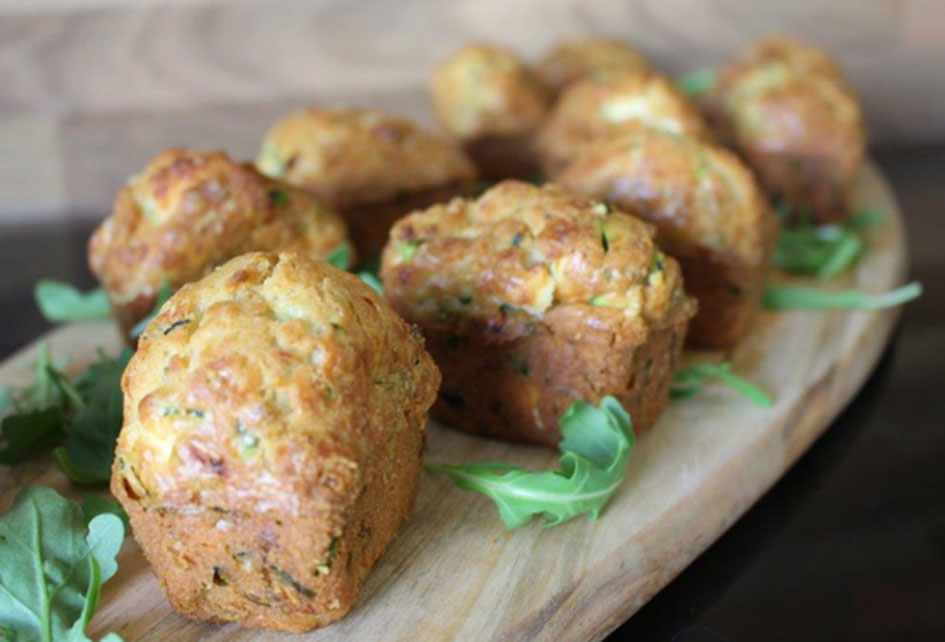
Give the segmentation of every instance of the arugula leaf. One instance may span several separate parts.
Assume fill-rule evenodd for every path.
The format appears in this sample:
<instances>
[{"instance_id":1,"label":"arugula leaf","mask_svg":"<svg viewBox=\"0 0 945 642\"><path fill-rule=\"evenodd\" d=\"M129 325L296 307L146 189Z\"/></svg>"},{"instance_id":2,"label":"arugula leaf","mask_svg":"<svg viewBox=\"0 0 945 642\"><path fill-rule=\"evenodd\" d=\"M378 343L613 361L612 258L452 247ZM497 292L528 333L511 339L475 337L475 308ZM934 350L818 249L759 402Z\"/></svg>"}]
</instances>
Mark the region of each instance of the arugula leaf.
<instances>
[{"instance_id":1,"label":"arugula leaf","mask_svg":"<svg viewBox=\"0 0 945 642\"><path fill-rule=\"evenodd\" d=\"M47 370L49 377L60 393L64 404L72 407L79 408L83 407L85 403L77 389L72 384L64 374L49 366Z\"/></svg>"},{"instance_id":2,"label":"arugula leaf","mask_svg":"<svg viewBox=\"0 0 945 642\"><path fill-rule=\"evenodd\" d=\"M912 282L899 288L883 293L873 294L855 290L830 291L802 286L769 286L764 293L763 305L769 309L880 309L898 306L921 296L923 289L920 283Z\"/></svg>"},{"instance_id":3,"label":"arugula leaf","mask_svg":"<svg viewBox=\"0 0 945 642\"><path fill-rule=\"evenodd\" d=\"M120 378L133 352L127 347L115 360L100 352L98 361L72 381L49 364L48 350L42 351L37 368L37 377L44 373L41 380L48 391L33 394L29 405L22 404L16 413L3 418L0 427L1 446L0 451L0 464L15 464L54 447L54 455L64 473L75 482L82 484L102 483L109 481L115 443L122 424L122 396ZM40 371L41 364L48 364Z\"/></svg>"},{"instance_id":4,"label":"arugula leaf","mask_svg":"<svg viewBox=\"0 0 945 642\"><path fill-rule=\"evenodd\" d=\"M84 293L67 283L49 279L42 279L34 286L34 297L39 308L45 319L54 323L74 321L107 319L111 312L110 303L103 289L99 288Z\"/></svg>"},{"instance_id":5,"label":"arugula leaf","mask_svg":"<svg viewBox=\"0 0 945 642\"><path fill-rule=\"evenodd\" d=\"M351 248L347 243L343 243L335 248L324 260L339 269L347 271L350 266L350 260Z\"/></svg>"},{"instance_id":6,"label":"arugula leaf","mask_svg":"<svg viewBox=\"0 0 945 642\"><path fill-rule=\"evenodd\" d=\"M127 533L130 529L130 524L128 516L121 506L117 501L98 495L88 494L83 497L81 508L85 519L88 523L95 517L102 514L111 514L120 518L124 526Z\"/></svg>"},{"instance_id":7,"label":"arugula leaf","mask_svg":"<svg viewBox=\"0 0 945 642\"><path fill-rule=\"evenodd\" d=\"M101 355L98 363L92 365L77 382L76 387L83 390L84 405L78 408L71 420L64 425L65 445L54 450L54 455L64 473L75 482L81 484L105 483L110 479L115 444L122 425L122 413L123 397L120 385L120 379L132 354L131 348L125 348L116 359L109 359Z\"/></svg>"},{"instance_id":8,"label":"arugula leaf","mask_svg":"<svg viewBox=\"0 0 945 642\"><path fill-rule=\"evenodd\" d=\"M31 486L20 493L10 511L0 518L0 630L6 638L20 642L87 641L85 629L97 609L102 584L112 577L117 569L116 557L124 538L124 528L118 516L107 514L98 515L87 525L80 507L47 487Z\"/></svg>"},{"instance_id":9,"label":"arugula leaf","mask_svg":"<svg viewBox=\"0 0 945 642\"><path fill-rule=\"evenodd\" d=\"M132 328L128 335L133 339L139 337L153 318L159 313L161 308L171 296L175 290L169 283L165 282L159 290L154 306L149 314Z\"/></svg>"},{"instance_id":10,"label":"arugula leaf","mask_svg":"<svg viewBox=\"0 0 945 642\"><path fill-rule=\"evenodd\" d=\"M429 470L449 475L460 488L485 494L497 504L500 517L509 529L520 528L538 515L545 515L545 526L556 525L586 513L592 521L597 518L624 478L630 453L635 443L635 439L630 418L617 399L606 395L597 408L581 400L572 404L559 421L564 439L557 445L561 452L560 469L551 471L527 471L515 465L499 462L481 462L462 465L426 464Z\"/></svg>"},{"instance_id":11,"label":"arugula leaf","mask_svg":"<svg viewBox=\"0 0 945 642\"><path fill-rule=\"evenodd\" d=\"M676 79L675 83L678 89L685 95L689 97L693 97L704 93L713 89L717 83L717 71L713 68L705 68L684 74Z\"/></svg>"},{"instance_id":12,"label":"arugula leaf","mask_svg":"<svg viewBox=\"0 0 945 642\"><path fill-rule=\"evenodd\" d=\"M833 277L850 267L863 252L865 245L857 233L845 227L836 225L825 225L800 224L783 228L774 249L773 261L776 267L789 272L813 274L825 278Z\"/></svg>"},{"instance_id":13,"label":"arugula leaf","mask_svg":"<svg viewBox=\"0 0 945 642\"><path fill-rule=\"evenodd\" d=\"M13 464L47 450L62 439L63 403L57 383L58 373L53 366L48 345L43 341L37 347L37 358L34 368L34 383L22 389L7 389L8 400L5 406L13 406L14 413L4 417L0 423L0 464Z\"/></svg>"},{"instance_id":14,"label":"arugula leaf","mask_svg":"<svg viewBox=\"0 0 945 642\"><path fill-rule=\"evenodd\" d=\"M367 271L359 271L357 274L359 278L375 290L379 294L383 295L383 284L374 273Z\"/></svg>"},{"instance_id":15,"label":"arugula leaf","mask_svg":"<svg viewBox=\"0 0 945 642\"><path fill-rule=\"evenodd\" d=\"M0 389L0 415L6 412L9 407L13 405L14 401L13 396L13 389L9 386L2 386Z\"/></svg>"},{"instance_id":16,"label":"arugula leaf","mask_svg":"<svg viewBox=\"0 0 945 642\"><path fill-rule=\"evenodd\" d=\"M701 363L674 372L672 376L674 383L670 391L671 398L677 399L691 397L699 391L704 383L711 379L715 378L730 386L747 399L762 407L770 407L773 403L771 397L764 391L755 385L731 372L731 362L721 363Z\"/></svg>"},{"instance_id":17,"label":"arugula leaf","mask_svg":"<svg viewBox=\"0 0 945 642\"><path fill-rule=\"evenodd\" d=\"M877 207L870 206L861 209L851 214L845 224L852 229L861 229L881 224L885 219L883 212Z\"/></svg>"},{"instance_id":18,"label":"arugula leaf","mask_svg":"<svg viewBox=\"0 0 945 642\"><path fill-rule=\"evenodd\" d=\"M56 394L57 389L50 374L50 370L54 368L49 347L46 341L41 341L37 347L37 359L34 366L34 383L23 391L22 398L26 408L43 408L57 401Z\"/></svg>"},{"instance_id":19,"label":"arugula leaf","mask_svg":"<svg viewBox=\"0 0 945 642\"><path fill-rule=\"evenodd\" d=\"M0 426L3 444L0 450L0 464L13 465L46 451L62 440L64 436L62 428L64 420L60 406L51 406L43 409L33 410L4 417Z\"/></svg>"},{"instance_id":20,"label":"arugula leaf","mask_svg":"<svg viewBox=\"0 0 945 642\"><path fill-rule=\"evenodd\" d=\"M883 214L876 208L867 208L854 214L844 224L814 224L808 216L794 216L784 203L777 208L784 221L780 235L775 246L773 258L775 266L788 272L812 274L824 279L829 279L847 270L863 255L866 245L862 235L862 229L883 221Z\"/></svg>"},{"instance_id":21,"label":"arugula leaf","mask_svg":"<svg viewBox=\"0 0 945 642\"><path fill-rule=\"evenodd\" d=\"M342 270L349 271L350 267L350 247L347 243L343 243L333 250L325 260L333 266ZM357 276L375 290L378 294L383 294L383 286L377 276L377 261L373 260L369 262L372 265L363 264L366 269L356 272Z\"/></svg>"}]
</instances>

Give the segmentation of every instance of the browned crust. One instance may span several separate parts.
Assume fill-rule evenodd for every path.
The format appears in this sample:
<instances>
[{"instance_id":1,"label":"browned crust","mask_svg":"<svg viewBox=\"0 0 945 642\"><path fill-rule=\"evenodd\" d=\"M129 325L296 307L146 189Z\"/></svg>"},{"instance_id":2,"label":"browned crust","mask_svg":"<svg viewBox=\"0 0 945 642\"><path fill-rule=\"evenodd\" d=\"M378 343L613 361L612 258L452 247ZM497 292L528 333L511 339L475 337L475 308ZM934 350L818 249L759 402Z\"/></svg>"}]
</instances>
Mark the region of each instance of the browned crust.
<instances>
[{"instance_id":1,"label":"browned crust","mask_svg":"<svg viewBox=\"0 0 945 642\"><path fill-rule=\"evenodd\" d=\"M767 260L763 266L752 267L720 261L716 258L705 253L688 255L678 252L673 255L679 262L683 271L687 294L696 298L699 303L698 313L690 322L687 338L687 345L704 348L724 348L737 344L748 332L760 308L765 285L769 271Z\"/></svg>"},{"instance_id":2,"label":"browned crust","mask_svg":"<svg viewBox=\"0 0 945 642\"><path fill-rule=\"evenodd\" d=\"M357 255L366 261L379 254L387 242L390 229L399 219L413 211L426 208L434 204L448 201L453 197L467 195L472 191L473 181L453 181L443 186L405 194L391 201L361 204L341 209L339 213L347 222L350 235L355 246Z\"/></svg>"},{"instance_id":3,"label":"browned crust","mask_svg":"<svg viewBox=\"0 0 945 642\"><path fill-rule=\"evenodd\" d=\"M745 337L760 309L766 283L771 270L773 249L780 229L780 222L777 216L769 215L762 218L762 234L759 242L764 255L757 264L751 265L730 256L710 252L695 245L672 241L658 234L657 241L664 250L678 261L682 270L687 294L698 300L698 312L690 321L686 339L687 345L700 348L726 348L735 345Z\"/></svg>"},{"instance_id":4,"label":"browned crust","mask_svg":"<svg viewBox=\"0 0 945 642\"><path fill-rule=\"evenodd\" d=\"M846 219L850 211L854 177L862 158L862 150L850 152L857 155L856 161L842 163L831 157L818 158L813 156L803 157L792 151L782 153L766 151L745 146L742 151L749 165L755 169L759 180L774 202L786 201L795 213L810 213L820 222L838 222ZM848 165L855 168L853 172L842 169L842 165Z\"/></svg>"},{"instance_id":5,"label":"browned crust","mask_svg":"<svg viewBox=\"0 0 945 642\"><path fill-rule=\"evenodd\" d=\"M772 267L773 249L780 230L780 220L773 214L762 218L762 232L760 244L764 255L758 264L750 265L716 254L711 254L697 247L674 244L658 237L658 241L664 249L678 260L682 269L687 293L699 301L698 313L690 322L687 337L687 345L705 348L724 348L733 346L744 338L761 308L765 286Z\"/></svg>"},{"instance_id":6,"label":"browned crust","mask_svg":"<svg viewBox=\"0 0 945 642\"><path fill-rule=\"evenodd\" d=\"M122 378L123 420L112 473L112 490L131 517L134 534L174 607L191 617L299 632L339 619L351 607L365 577L409 513L419 478L425 417L439 387L440 375L424 348L419 330L408 325L356 276L299 254L250 253L227 262L199 281L181 286L147 327Z\"/></svg>"},{"instance_id":7,"label":"browned crust","mask_svg":"<svg viewBox=\"0 0 945 642\"><path fill-rule=\"evenodd\" d=\"M170 148L159 153L118 192L111 215L101 223L90 238L88 248L89 266L106 290L119 325L126 338L132 327L151 313L162 284L175 288L200 278L230 258L255 250L295 251L313 258L324 258L349 238L344 222L308 193L267 177L248 164L234 162L223 151Z\"/></svg>"},{"instance_id":8,"label":"browned crust","mask_svg":"<svg viewBox=\"0 0 945 642\"><path fill-rule=\"evenodd\" d=\"M501 180L511 178L530 180L540 176L542 172L538 157L533 145L534 133L526 133L514 136L485 135L463 141L464 150L473 161L481 177L486 180Z\"/></svg>"},{"instance_id":9,"label":"browned crust","mask_svg":"<svg viewBox=\"0 0 945 642\"><path fill-rule=\"evenodd\" d=\"M760 40L725 66L715 88L699 99L700 106L707 120L719 137L741 153L773 200L786 202L794 212L824 222L841 221L849 215L853 185L865 154L866 138L862 109L851 84L839 67L825 52L790 38L768 37ZM780 71L780 82L764 82L764 74ZM751 83L759 78L763 81L753 89Z\"/></svg>"},{"instance_id":10,"label":"browned crust","mask_svg":"<svg viewBox=\"0 0 945 642\"><path fill-rule=\"evenodd\" d=\"M584 400L597 404L605 394L617 397L632 417L634 427L638 432L652 425L667 404L671 377L683 347L689 310L679 313L669 325L651 332L641 345L608 328L594 327L582 323L580 318L550 314L547 322L530 333L506 343L497 343L435 329L425 329L428 349L443 374L443 385L432 413L442 421L469 432L509 440L554 446L562 439L558 421L573 401Z\"/></svg>"},{"instance_id":11,"label":"browned crust","mask_svg":"<svg viewBox=\"0 0 945 642\"><path fill-rule=\"evenodd\" d=\"M366 470L372 472L347 516L342 519L343 533L334 545L334 554L326 575L316 569L327 560L325 552L332 546L331 529L338 517L330 511L301 518L288 518L278 510L267 513L206 510L190 514L177 510L143 504L121 477L116 462L110 489L129 514L135 537L173 607L186 616L214 622L234 621L245 627L302 632L337 621L346 615L354 603L369 572L409 515L416 495L423 449L425 414L408 411L409 428L386 448L379 448ZM230 525L224 533L218 526L221 519ZM300 573L294 569L307 569L309 573Z\"/></svg>"}]
</instances>

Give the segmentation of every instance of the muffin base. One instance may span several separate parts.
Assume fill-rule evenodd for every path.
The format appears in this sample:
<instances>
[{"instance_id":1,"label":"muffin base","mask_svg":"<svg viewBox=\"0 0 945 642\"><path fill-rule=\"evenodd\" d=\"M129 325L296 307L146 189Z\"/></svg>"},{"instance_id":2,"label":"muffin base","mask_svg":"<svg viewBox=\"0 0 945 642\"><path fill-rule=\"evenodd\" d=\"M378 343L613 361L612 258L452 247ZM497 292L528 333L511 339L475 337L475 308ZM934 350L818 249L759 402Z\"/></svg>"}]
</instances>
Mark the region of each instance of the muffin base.
<instances>
[{"instance_id":1,"label":"muffin base","mask_svg":"<svg viewBox=\"0 0 945 642\"><path fill-rule=\"evenodd\" d=\"M796 217L809 216L820 223L841 222L847 218L850 212L850 200L855 172L850 173L831 157L799 157L795 154L786 154L744 149L745 157L774 203L784 199ZM858 167L861 161L857 160L851 166ZM846 159L842 165L851 165Z\"/></svg>"},{"instance_id":2,"label":"muffin base","mask_svg":"<svg viewBox=\"0 0 945 642\"><path fill-rule=\"evenodd\" d=\"M705 257L687 257L676 254L676 258L682 267L687 294L696 298L699 303L699 310L690 323L686 339L687 346L703 348L726 348L738 343L748 332L761 307L761 301L768 272L767 268L749 268L730 265Z\"/></svg>"},{"instance_id":3,"label":"muffin base","mask_svg":"<svg viewBox=\"0 0 945 642\"><path fill-rule=\"evenodd\" d=\"M550 320L529 333L507 342L495 343L436 329L425 329L426 346L443 373L443 384L431 413L443 422L469 432L508 440L554 446L561 440L559 419L573 402L583 400L596 404L606 395L614 395L629 413L638 432L652 425L667 404L672 375L683 347L689 313L680 315L663 328L652 330L642 344L613 330L585 325L576 334L574 325Z\"/></svg>"},{"instance_id":4,"label":"muffin base","mask_svg":"<svg viewBox=\"0 0 945 642\"><path fill-rule=\"evenodd\" d=\"M388 441L364 470L373 472L360 489L351 489L356 499L346 508L323 503L294 517L289 510L238 510L209 507L148 505L123 478L117 462L113 470L111 489L130 517L134 535L174 609L189 617L215 622L235 622L245 627L301 632L331 623L343 617L352 607L368 573L409 516L415 498L420 474L424 434L417 423L425 424L425 416L407 418L413 424L396 438Z\"/></svg>"}]
</instances>

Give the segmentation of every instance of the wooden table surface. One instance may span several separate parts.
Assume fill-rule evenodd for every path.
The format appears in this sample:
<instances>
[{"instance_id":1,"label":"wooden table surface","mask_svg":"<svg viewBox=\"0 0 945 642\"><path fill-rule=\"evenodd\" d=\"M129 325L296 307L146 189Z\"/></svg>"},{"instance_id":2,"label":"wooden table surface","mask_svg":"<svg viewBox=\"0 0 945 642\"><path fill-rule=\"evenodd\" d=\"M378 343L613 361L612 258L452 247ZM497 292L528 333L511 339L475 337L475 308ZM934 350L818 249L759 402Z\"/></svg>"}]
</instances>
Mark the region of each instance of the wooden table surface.
<instances>
[{"instance_id":1,"label":"wooden table surface","mask_svg":"<svg viewBox=\"0 0 945 642\"><path fill-rule=\"evenodd\" d=\"M829 431L771 491L700 558L613 635L613 639L665 640L692 642L707 640L945 640L945 623L940 612L945 600L945 472L945 396L941 392L945 371L945 310L941 295L945 282L945 220L940 213L945 197L945 146L879 150L874 155L897 191L907 221L913 262L912 276L924 282L926 295L906 308L898 336L871 381ZM52 276L91 286L83 255L89 223L4 228L0 236L0 356L5 356L47 328L35 311L29 291L39 276Z\"/></svg>"},{"instance_id":2,"label":"wooden table surface","mask_svg":"<svg viewBox=\"0 0 945 642\"><path fill-rule=\"evenodd\" d=\"M945 3L941 0L843 0L764 3L748 0L482 0L475 2L428 0L273 0L262 4L229 0L177 0L163 4L134 0L0 0L0 359L48 329L32 303L32 285L40 277L54 277L91 287L84 247L93 223L106 211L118 185L157 150L171 144L225 146L238 156L251 156L267 123L294 106L321 100L377 105L420 116L428 109L420 86L433 64L468 38L508 43L532 59L556 40L584 32L613 34L637 43L661 68L674 73L718 62L758 33L790 31L831 49L848 69L867 108L875 157L895 188L907 220L914 276L925 284L926 295L906 308L898 336L868 386L798 464L736 525L612 637L680 642L735 640L945 640L945 393L945 239Z\"/></svg>"}]
</instances>

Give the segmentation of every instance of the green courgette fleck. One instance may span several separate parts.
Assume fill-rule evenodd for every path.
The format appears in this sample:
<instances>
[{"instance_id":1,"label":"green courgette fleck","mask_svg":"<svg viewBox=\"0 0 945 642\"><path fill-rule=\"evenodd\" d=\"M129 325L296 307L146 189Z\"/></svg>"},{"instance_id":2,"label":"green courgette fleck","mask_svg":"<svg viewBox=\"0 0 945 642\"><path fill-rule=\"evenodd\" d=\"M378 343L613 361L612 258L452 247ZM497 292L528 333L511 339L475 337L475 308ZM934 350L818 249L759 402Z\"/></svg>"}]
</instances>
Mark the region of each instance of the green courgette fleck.
<instances>
[{"instance_id":1,"label":"green courgette fleck","mask_svg":"<svg viewBox=\"0 0 945 642\"><path fill-rule=\"evenodd\" d=\"M194 418L202 418L206 416L206 411L194 408L186 408L182 409L175 406L166 406L163 411L163 416L176 416L183 415Z\"/></svg>"},{"instance_id":2,"label":"green courgette fleck","mask_svg":"<svg viewBox=\"0 0 945 642\"><path fill-rule=\"evenodd\" d=\"M290 199L288 194L286 191L279 189L270 189L268 193L271 204L278 206L284 206L288 204Z\"/></svg>"},{"instance_id":3,"label":"green courgette fleck","mask_svg":"<svg viewBox=\"0 0 945 642\"><path fill-rule=\"evenodd\" d=\"M525 377L530 377L531 373L530 367L527 360L525 358L518 355L513 355L511 356L513 370Z\"/></svg>"},{"instance_id":4,"label":"green courgette fleck","mask_svg":"<svg viewBox=\"0 0 945 642\"><path fill-rule=\"evenodd\" d=\"M236 420L236 432L239 439L239 442L246 454L251 453L257 449L259 442L259 438L250 432L245 428L240 420Z\"/></svg>"},{"instance_id":5,"label":"green courgette fleck","mask_svg":"<svg viewBox=\"0 0 945 642\"><path fill-rule=\"evenodd\" d=\"M394 248L399 258L404 262L409 262L412 258L416 250L424 241L410 241L405 243L395 242Z\"/></svg>"},{"instance_id":6,"label":"green courgette fleck","mask_svg":"<svg viewBox=\"0 0 945 642\"><path fill-rule=\"evenodd\" d=\"M653 255L651 263L650 272L663 272L665 269L664 257L662 253L656 250Z\"/></svg>"},{"instance_id":7,"label":"green courgette fleck","mask_svg":"<svg viewBox=\"0 0 945 642\"><path fill-rule=\"evenodd\" d=\"M315 592L297 581L292 575L280 568L275 566L270 566L270 569L284 582L293 588L297 592L306 598L310 599L315 597Z\"/></svg>"},{"instance_id":8,"label":"green courgette fleck","mask_svg":"<svg viewBox=\"0 0 945 642\"><path fill-rule=\"evenodd\" d=\"M191 323L191 319L182 319L174 322L168 326L162 331L165 336L169 334L179 327Z\"/></svg>"}]
</instances>

